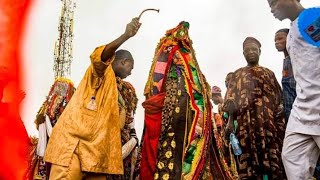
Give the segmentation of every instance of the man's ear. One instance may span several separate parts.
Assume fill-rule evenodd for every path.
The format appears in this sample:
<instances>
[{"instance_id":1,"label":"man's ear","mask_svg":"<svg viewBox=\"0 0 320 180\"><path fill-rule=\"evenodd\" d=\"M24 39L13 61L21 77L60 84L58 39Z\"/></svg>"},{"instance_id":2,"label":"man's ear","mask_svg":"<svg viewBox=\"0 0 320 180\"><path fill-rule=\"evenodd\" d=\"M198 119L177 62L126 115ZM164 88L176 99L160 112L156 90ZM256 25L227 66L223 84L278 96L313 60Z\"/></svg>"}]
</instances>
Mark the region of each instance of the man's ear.
<instances>
[{"instance_id":1,"label":"man's ear","mask_svg":"<svg viewBox=\"0 0 320 180\"><path fill-rule=\"evenodd\" d=\"M131 62L131 59L124 59L123 61L123 65L127 64Z\"/></svg>"},{"instance_id":2,"label":"man's ear","mask_svg":"<svg viewBox=\"0 0 320 180\"><path fill-rule=\"evenodd\" d=\"M120 61L121 65L125 65L126 63L126 59L121 59L121 63Z\"/></svg>"}]
</instances>

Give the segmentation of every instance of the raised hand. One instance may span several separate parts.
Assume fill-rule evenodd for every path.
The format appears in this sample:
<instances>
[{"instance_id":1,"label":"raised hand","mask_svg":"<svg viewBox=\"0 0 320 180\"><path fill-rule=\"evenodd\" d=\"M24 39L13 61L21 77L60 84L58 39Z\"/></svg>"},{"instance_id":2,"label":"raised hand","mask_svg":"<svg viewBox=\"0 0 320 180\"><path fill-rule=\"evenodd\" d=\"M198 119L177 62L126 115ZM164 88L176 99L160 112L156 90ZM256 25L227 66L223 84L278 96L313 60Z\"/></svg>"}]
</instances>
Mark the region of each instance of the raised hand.
<instances>
[{"instance_id":1,"label":"raised hand","mask_svg":"<svg viewBox=\"0 0 320 180\"><path fill-rule=\"evenodd\" d=\"M141 23L139 23L139 18L137 17L135 18L133 18L131 22L127 24L126 29L124 35L129 38L134 36L138 31L141 25Z\"/></svg>"}]
</instances>

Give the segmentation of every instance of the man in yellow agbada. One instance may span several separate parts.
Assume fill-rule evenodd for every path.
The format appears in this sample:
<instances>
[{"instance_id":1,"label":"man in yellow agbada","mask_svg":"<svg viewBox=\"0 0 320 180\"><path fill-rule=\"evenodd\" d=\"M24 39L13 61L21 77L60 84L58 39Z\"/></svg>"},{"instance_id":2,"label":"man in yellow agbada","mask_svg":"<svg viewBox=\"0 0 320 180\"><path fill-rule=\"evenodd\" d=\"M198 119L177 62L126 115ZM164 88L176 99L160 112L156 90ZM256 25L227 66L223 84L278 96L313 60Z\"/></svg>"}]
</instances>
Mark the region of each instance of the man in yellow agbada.
<instances>
[{"instance_id":1,"label":"man in yellow agbada","mask_svg":"<svg viewBox=\"0 0 320 180\"><path fill-rule=\"evenodd\" d=\"M133 118L131 117L136 106L128 97L136 97L134 90L130 84L121 80L132 74L131 73L134 63L133 58L129 51L123 50L117 50L123 43L135 35L139 29L141 25L138 18L134 18L126 27L125 32L119 37L110 43L106 45L96 48L90 57L91 63L77 89L69 103L53 129L46 151L44 159L52 164L50 175L50 179L70 179L75 180L84 178L97 179L106 179L110 176L118 175L117 178L123 176L125 170L123 161L138 141L134 133L130 132L132 138L124 145L121 133L130 126L134 129L131 122L129 125L126 120ZM124 97L124 92L130 95Z\"/></svg>"}]
</instances>

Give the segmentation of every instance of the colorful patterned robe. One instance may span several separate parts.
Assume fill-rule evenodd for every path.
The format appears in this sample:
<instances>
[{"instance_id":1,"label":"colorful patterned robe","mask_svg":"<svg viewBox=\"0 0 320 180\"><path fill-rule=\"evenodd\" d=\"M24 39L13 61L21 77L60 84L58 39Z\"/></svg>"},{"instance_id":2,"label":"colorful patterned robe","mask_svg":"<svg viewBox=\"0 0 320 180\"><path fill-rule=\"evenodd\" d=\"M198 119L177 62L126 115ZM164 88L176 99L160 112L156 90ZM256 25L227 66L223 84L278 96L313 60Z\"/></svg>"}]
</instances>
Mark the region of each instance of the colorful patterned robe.
<instances>
[{"instance_id":1,"label":"colorful patterned robe","mask_svg":"<svg viewBox=\"0 0 320 180\"><path fill-rule=\"evenodd\" d=\"M210 98L210 88L199 68L192 45L192 42L188 35L189 23L185 22L181 22L176 28L167 31L166 36L161 39L156 51L145 90L146 101L142 104L145 109L145 126L141 144L140 161L137 172L138 176L141 180L160 179L208 179L212 178L217 179L231 179L231 175L223 165L225 163L220 158L216 143L217 142L213 135L214 120L212 121ZM215 131L215 135L221 139L221 138Z\"/></svg>"},{"instance_id":2,"label":"colorful patterned robe","mask_svg":"<svg viewBox=\"0 0 320 180\"><path fill-rule=\"evenodd\" d=\"M285 178L281 157L281 150L283 142L285 130L285 124L282 100L282 95L281 88L273 72L266 68L259 66L251 67L247 66L239 69L235 72L233 77L230 82L227 92L225 100L224 110L228 113L231 106L235 107L234 119L237 120L238 126L236 133L242 149L242 153L238 158L238 171L240 179L262 179L263 175L267 175L269 179L281 180Z\"/></svg>"}]
</instances>

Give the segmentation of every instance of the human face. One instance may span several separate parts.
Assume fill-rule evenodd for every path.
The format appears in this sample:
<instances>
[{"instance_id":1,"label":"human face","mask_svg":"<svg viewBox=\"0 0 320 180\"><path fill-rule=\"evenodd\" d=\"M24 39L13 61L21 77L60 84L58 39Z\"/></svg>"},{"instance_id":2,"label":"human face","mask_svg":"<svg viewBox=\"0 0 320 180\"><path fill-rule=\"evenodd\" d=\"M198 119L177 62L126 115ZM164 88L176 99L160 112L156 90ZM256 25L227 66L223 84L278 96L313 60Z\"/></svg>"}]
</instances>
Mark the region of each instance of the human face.
<instances>
[{"instance_id":1,"label":"human face","mask_svg":"<svg viewBox=\"0 0 320 180\"><path fill-rule=\"evenodd\" d=\"M125 60L121 60L121 61L118 68L117 69L117 73L116 71L117 76L118 76L122 79L124 79L130 75L131 75L131 71L133 70L134 66L134 61L130 59L123 59Z\"/></svg>"},{"instance_id":2,"label":"human face","mask_svg":"<svg viewBox=\"0 0 320 180\"><path fill-rule=\"evenodd\" d=\"M212 94L212 100L215 105L217 105L221 103L221 97L222 99L221 94Z\"/></svg>"},{"instance_id":3,"label":"human face","mask_svg":"<svg viewBox=\"0 0 320 180\"><path fill-rule=\"evenodd\" d=\"M247 61L248 65L257 65L259 60L260 53L260 49L256 43L247 43L244 47L243 53L245 57L245 58Z\"/></svg>"},{"instance_id":4,"label":"human face","mask_svg":"<svg viewBox=\"0 0 320 180\"><path fill-rule=\"evenodd\" d=\"M275 34L275 46L278 51L281 52L286 50L286 43L287 33L283 32L279 32Z\"/></svg>"},{"instance_id":5,"label":"human face","mask_svg":"<svg viewBox=\"0 0 320 180\"><path fill-rule=\"evenodd\" d=\"M271 12L275 18L280 20L281 21L285 19L289 18L290 10L292 2L292 0L268 0L269 5L271 9Z\"/></svg>"}]
</instances>

